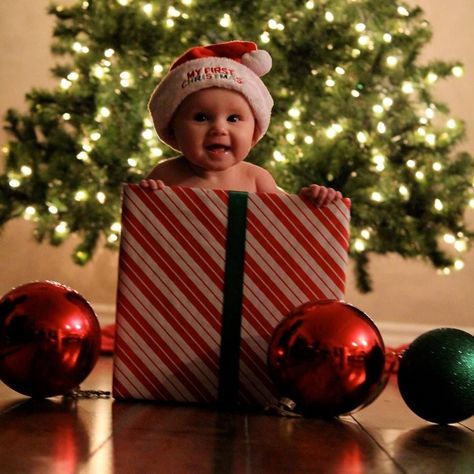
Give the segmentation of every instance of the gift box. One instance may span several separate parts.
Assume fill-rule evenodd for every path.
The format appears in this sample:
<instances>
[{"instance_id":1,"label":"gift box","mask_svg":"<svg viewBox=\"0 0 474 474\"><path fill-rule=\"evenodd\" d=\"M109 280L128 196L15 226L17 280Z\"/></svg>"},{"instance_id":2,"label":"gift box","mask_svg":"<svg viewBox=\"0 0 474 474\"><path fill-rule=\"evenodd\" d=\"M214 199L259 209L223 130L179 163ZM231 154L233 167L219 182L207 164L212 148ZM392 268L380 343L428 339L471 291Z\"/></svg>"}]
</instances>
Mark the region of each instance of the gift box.
<instances>
[{"instance_id":1,"label":"gift box","mask_svg":"<svg viewBox=\"0 0 474 474\"><path fill-rule=\"evenodd\" d=\"M114 361L113 394L116 399L141 399L182 402L213 403L228 405L264 406L273 400L276 395L266 368L267 349L274 328L294 306L317 299L343 299L349 235L350 203L348 199L339 200L323 208L317 208L308 201L296 195L240 192L173 187L158 191L146 190L137 185L124 185L117 299L117 322Z\"/></svg>"}]
</instances>

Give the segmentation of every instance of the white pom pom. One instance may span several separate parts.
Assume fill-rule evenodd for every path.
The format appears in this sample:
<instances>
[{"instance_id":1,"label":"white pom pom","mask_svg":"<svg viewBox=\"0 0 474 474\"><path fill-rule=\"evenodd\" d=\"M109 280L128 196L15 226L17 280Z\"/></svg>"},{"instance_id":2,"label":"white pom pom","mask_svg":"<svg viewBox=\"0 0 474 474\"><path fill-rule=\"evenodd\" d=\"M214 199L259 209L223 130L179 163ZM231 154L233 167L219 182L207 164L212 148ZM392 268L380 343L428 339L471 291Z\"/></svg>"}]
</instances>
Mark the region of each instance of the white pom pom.
<instances>
[{"instance_id":1,"label":"white pom pom","mask_svg":"<svg viewBox=\"0 0 474 474\"><path fill-rule=\"evenodd\" d=\"M262 76L269 72L272 66L272 59L270 55L267 51L263 50L256 50L251 52L247 53L242 56L242 63L250 69L259 76Z\"/></svg>"}]
</instances>

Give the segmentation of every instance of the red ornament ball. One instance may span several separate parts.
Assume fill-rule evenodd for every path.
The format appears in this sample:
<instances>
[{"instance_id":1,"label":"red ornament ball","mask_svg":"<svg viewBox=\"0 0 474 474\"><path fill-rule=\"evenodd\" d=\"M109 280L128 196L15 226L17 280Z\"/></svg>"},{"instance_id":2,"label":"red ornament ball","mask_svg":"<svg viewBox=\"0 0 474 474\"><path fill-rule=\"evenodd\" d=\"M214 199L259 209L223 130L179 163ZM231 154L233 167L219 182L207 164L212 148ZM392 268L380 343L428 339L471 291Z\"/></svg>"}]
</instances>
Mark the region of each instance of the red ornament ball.
<instances>
[{"instance_id":1,"label":"red ornament ball","mask_svg":"<svg viewBox=\"0 0 474 474\"><path fill-rule=\"evenodd\" d=\"M65 394L80 384L92 370L98 358L100 347L100 326L94 311L86 300L76 291L62 284L50 281L28 283L15 288L0 299L0 379L15 391L36 398L48 397Z\"/></svg>"},{"instance_id":2,"label":"red ornament ball","mask_svg":"<svg viewBox=\"0 0 474 474\"><path fill-rule=\"evenodd\" d=\"M331 417L350 413L371 403L381 392L387 383L388 375L385 369L385 348L380 332L368 316L358 309L344 302L333 300L321 300L304 304L291 312L276 328L272 336L268 353L268 365L271 377L280 395L292 399L296 404L296 410L308 416Z\"/></svg>"}]
</instances>

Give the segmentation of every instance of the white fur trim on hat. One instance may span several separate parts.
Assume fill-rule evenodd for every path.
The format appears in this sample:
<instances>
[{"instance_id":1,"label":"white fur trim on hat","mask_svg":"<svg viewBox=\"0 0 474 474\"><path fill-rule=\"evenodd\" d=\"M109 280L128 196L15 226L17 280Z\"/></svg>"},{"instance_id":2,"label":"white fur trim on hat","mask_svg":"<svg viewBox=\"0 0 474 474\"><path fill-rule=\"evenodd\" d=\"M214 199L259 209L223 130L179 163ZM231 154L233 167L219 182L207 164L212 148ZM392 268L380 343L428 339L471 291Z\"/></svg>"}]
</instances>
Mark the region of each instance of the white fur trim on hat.
<instances>
[{"instance_id":1,"label":"white fur trim on hat","mask_svg":"<svg viewBox=\"0 0 474 474\"><path fill-rule=\"evenodd\" d=\"M208 57L189 60L173 69L167 74L153 92L148 105L156 131L161 140L172 147L176 148L176 144L170 127L172 119L178 107L187 96L202 89L216 87L234 90L242 94L247 100L254 114L257 129L256 140L261 140L268 128L273 104L273 100L267 88L259 77L269 71L271 67L271 56L265 51L259 50L242 55L242 63L223 57Z\"/></svg>"}]
</instances>

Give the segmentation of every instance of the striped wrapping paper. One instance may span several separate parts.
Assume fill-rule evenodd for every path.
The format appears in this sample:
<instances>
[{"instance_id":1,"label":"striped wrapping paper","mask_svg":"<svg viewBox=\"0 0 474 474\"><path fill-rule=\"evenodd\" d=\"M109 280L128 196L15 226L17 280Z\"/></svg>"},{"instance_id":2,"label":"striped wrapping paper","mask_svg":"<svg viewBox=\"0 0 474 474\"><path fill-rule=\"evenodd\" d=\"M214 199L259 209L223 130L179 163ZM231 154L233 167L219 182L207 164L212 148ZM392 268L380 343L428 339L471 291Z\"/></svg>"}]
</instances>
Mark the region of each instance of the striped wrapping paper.
<instances>
[{"instance_id":1,"label":"striped wrapping paper","mask_svg":"<svg viewBox=\"0 0 474 474\"><path fill-rule=\"evenodd\" d=\"M266 352L274 328L285 315L296 306L315 299L343 299L349 234L349 200L343 199L319 210L296 195L253 193L238 193L216 190L172 187L161 191L145 190L136 185L125 185L124 191L117 305L117 327L114 366L113 393L117 399L141 399L209 403L218 401L261 406L275 399L275 394L266 369ZM242 226L233 216L239 214L233 202L245 203ZM240 238L242 255L229 253L229 248ZM233 271L240 265L242 271L240 283Z\"/></svg>"}]
</instances>

